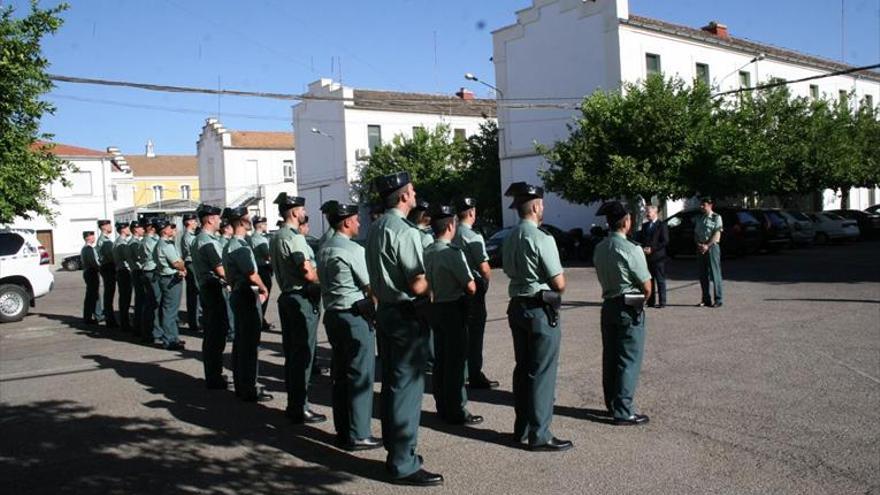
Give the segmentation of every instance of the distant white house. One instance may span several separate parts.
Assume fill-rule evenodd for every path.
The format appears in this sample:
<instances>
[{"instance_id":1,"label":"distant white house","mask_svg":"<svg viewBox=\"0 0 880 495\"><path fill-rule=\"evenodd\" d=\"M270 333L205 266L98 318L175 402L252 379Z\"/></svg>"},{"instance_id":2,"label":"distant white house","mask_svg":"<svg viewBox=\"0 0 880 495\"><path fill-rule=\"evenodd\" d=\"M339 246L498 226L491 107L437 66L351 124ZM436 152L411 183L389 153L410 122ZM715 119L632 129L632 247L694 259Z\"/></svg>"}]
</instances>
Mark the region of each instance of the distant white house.
<instances>
[{"instance_id":1,"label":"distant white house","mask_svg":"<svg viewBox=\"0 0 880 495\"><path fill-rule=\"evenodd\" d=\"M98 231L96 222L100 219L114 219L114 210L133 206L131 171L126 166L115 164L110 153L65 144L55 143L53 154L73 165L73 169L63 175L69 183L67 187L58 180L47 186L54 203L51 207L56 214L52 222L41 215L29 220L21 218L14 220L12 227L33 229L56 263L65 255L79 252L83 242L82 232L87 230Z\"/></svg>"},{"instance_id":2,"label":"distant white house","mask_svg":"<svg viewBox=\"0 0 880 495\"><path fill-rule=\"evenodd\" d=\"M325 78L311 83L308 87L307 98L293 107L293 120L297 135L297 186L299 195L305 197L311 220L313 230L323 231L326 227L318 209L323 202L332 199L343 201L355 200L351 185L358 177L359 169L375 147L399 134L411 137L415 128L431 129L442 123L451 127L454 138L465 138L477 133L480 125L488 119L495 119L495 100L475 99L473 93L462 89L455 96L417 93L406 93L352 88Z\"/></svg>"},{"instance_id":3,"label":"distant white house","mask_svg":"<svg viewBox=\"0 0 880 495\"><path fill-rule=\"evenodd\" d=\"M852 68L845 64L730 36L727 26L713 22L700 30L630 14L628 0L533 0L532 6L516 12L516 24L496 30L493 34L496 83L507 102L499 110L501 162L502 191L513 181L541 182L536 172L548 165L535 151L534 142L550 145L567 137L578 99L597 90L618 90L624 81L644 80L649 73L660 72L689 81L699 78L722 90L753 86L775 78L791 80ZM799 96L836 98L852 90L859 102L875 105L880 101L880 73L863 71L847 75L824 78L790 85L792 92ZM587 227L593 222L596 205L577 206L550 194L547 200L546 221L564 228ZM878 190L853 189L848 207L861 208L876 203L880 195ZM839 207L839 197L827 190L819 205L827 209ZM680 201L667 205L667 213L672 213L683 206ZM504 218L505 225L515 221L513 212L507 211ZM547 107L569 104L568 109Z\"/></svg>"},{"instance_id":4,"label":"distant white house","mask_svg":"<svg viewBox=\"0 0 880 495\"><path fill-rule=\"evenodd\" d=\"M277 209L272 203L280 192L296 194L296 163L294 133L290 132L245 131L227 130L217 119L209 118L203 127L197 143L199 190L199 201L217 206L247 206L252 212L267 216L272 225L277 219Z\"/></svg>"}]
</instances>

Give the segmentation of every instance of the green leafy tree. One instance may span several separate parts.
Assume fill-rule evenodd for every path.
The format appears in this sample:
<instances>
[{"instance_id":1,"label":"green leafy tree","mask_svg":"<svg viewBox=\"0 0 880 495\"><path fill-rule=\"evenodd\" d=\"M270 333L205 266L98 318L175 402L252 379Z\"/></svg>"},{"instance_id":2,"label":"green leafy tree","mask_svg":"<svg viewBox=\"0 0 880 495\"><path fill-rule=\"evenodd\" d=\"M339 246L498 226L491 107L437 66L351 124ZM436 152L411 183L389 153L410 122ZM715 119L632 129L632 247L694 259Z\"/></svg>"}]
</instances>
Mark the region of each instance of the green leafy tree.
<instances>
[{"instance_id":1,"label":"green leafy tree","mask_svg":"<svg viewBox=\"0 0 880 495\"><path fill-rule=\"evenodd\" d=\"M462 180L461 191L476 198L478 206L478 214L480 218L497 226L502 224L502 210L498 127L495 121L486 121L480 125L480 132L468 138L467 145L468 163L462 173Z\"/></svg>"},{"instance_id":2,"label":"green leafy tree","mask_svg":"<svg viewBox=\"0 0 880 495\"><path fill-rule=\"evenodd\" d=\"M18 216L29 218L34 214L52 216L52 200L46 186L54 181L61 179L67 165L52 154L51 147L40 143L50 140L52 136L39 133L40 118L45 114L53 112L55 107L39 98L53 87L46 73L48 62L41 52L41 41L45 35L55 33L62 23L59 14L68 7L64 4L45 10L38 7L36 0L32 0L29 15L19 18L14 17L13 6L0 7L0 223L8 223Z\"/></svg>"}]
</instances>

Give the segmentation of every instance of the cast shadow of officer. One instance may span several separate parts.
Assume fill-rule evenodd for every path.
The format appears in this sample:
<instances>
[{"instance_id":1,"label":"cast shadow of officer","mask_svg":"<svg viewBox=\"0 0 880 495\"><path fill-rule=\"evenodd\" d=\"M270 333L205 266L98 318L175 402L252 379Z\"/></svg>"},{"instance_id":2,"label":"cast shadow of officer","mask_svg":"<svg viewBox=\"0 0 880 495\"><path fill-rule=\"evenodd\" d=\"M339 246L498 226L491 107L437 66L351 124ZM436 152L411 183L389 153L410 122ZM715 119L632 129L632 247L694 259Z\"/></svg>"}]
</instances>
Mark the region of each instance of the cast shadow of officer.
<instances>
[{"instance_id":1,"label":"cast shadow of officer","mask_svg":"<svg viewBox=\"0 0 880 495\"><path fill-rule=\"evenodd\" d=\"M100 368L114 370L120 377L133 379L152 393L161 394L165 397L145 403L147 407L165 409L177 420L228 435L231 445L240 445L244 441L276 448L307 462L321 465L333 472L343 472L354 476L383 482L387 479L382 462L354 456L330 446L335 441L335 436L319 429L303 425L291 425L282 412L258 403L247 403L237 400L231 392L215 392L205 390L203 381L186 374L151 363L142 363L120 360L100 355L88 355L84 358L93 359Z\"/></svg>"},{"instance_id":2,"label":"cast shadow of officer","mask_svg":"<svg viewBox=\"0 0 880 495\"><path fill-rule=\"evenodd\" d=\"M602 409L584 408L580 408L555 404L553 414L557 416L562 416L604 424L611 424L614 422L606 410ZM505 406L513 408L514 404L514 397L511 391L499 389L490 389L486 390L477 390L469 391L469 401Z\"/></svg>"}]
</instances>

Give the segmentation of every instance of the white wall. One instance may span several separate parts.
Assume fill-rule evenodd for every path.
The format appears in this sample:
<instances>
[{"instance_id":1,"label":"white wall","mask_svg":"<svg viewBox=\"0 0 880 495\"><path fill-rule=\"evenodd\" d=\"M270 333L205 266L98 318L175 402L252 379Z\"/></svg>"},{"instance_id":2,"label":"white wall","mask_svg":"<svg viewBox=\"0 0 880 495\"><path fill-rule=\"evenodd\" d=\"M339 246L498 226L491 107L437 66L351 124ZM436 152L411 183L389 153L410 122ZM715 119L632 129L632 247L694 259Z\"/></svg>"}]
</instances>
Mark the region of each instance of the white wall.
<instances>
[{"instance_id":1,"label":"white wall","mask_svg":"<svg viewBox=\"0 0 880 495\"><path fill-rule=\"evenodd\" d=\"M272 226L277 218L277 208L273 204L274 200L281 191L294 195L298 191L294 182L285 182L283 171L283 161L288 160L294 161L295 170L295 150L247 149L225 149L223 153L224 173L225 205L229 205L238 201L244 196L253 194L259 191L262 196L257 206L261 214L267 217Z\"/></svg>"},{"instance_id":2,"label":"white wall","mask_svg":"<svg viewBox=\"0 0 880 495\"><path fill-rule=\"evenodd\" d=\"M228 145L230 139L223 127L214 119L207 119L197 143L197 151L199 178L199 197L201 202L216 206L224 206L227 201L224 182L225 178L224 157L223 153L224 135Z\"/></svg>"}]
</instances>

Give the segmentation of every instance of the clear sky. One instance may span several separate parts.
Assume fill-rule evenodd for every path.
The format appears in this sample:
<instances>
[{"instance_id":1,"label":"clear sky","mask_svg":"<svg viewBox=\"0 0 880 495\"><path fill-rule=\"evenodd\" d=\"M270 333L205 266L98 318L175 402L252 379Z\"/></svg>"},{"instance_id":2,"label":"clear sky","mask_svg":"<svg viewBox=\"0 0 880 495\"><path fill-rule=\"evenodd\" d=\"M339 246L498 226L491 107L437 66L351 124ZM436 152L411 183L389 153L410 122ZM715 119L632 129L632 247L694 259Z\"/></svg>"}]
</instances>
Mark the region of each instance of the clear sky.
<instances>
[{"instance_id":1,"label":"clear sky","mask_svg":"<svg viewBox=\"0 0 880 495\"><path fill-rule=\"evenodd\" d=\"M43 50L52 64L50 72L65 75L175 85L290 93L304 92L307 84L321 77L332 77L354 87L452 94L463 85L486 97L486 88L462 79L465 71L493 81L491 31L515 22L514 11L531 5L531 0L357 0L335 1L254 0L72 0L60 33L46 40ZM44 118L43 129L56 134L56 141L98 149L117 145L125 154L142 154L147 140L153 139L157 154L195 154L195 144L205 118L218 114L227 128L239 130L289 130L291 125L290 102L261 99L151 93L144 91L59 83L49 97L57 106L56 115ZM713 19L728 25L732 35L858 65L880 63L880 0L629 0L632 13L699 28ZM27 9L27 0L0 0L0 4ZM841 3L844 7L845 31L841 22ZM42 0L43 7L58 3Z\"/></svg>"}]
</instances>

